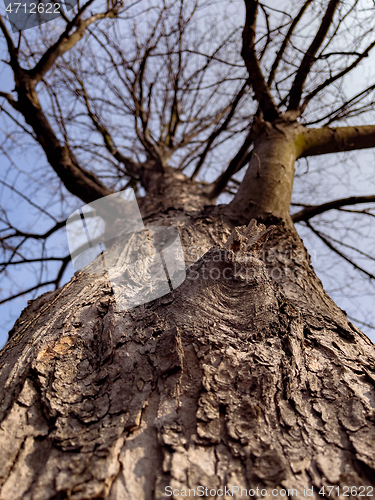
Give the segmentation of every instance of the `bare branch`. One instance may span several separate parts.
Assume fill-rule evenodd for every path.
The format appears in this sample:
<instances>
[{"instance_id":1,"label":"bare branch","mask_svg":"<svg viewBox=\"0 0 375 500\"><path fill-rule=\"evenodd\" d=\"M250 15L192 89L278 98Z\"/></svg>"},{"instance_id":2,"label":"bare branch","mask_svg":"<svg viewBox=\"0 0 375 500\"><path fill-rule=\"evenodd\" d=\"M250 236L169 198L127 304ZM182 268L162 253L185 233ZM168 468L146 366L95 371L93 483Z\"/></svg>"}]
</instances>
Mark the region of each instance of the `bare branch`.
<instances>
[{"instance_id":1,"label":"bare branch","mask_svg":"<svg viewBox=\"0 0 375 500\"><path fill-rule=\"evenodd\" d=\"M249 160L248 151L254 139L252 129L248 134L236 156L232 159L227 168L214 183L214 187L209 195L209 199L216 199L223 191L227 185L232 176L242 168Z\"/></svg>"},{"instance_id":2,"label":"bare branch","mask_svg":"<svg viewBox=\"0 0 375 500\"><path fill-rule=\"evenodd\" d=\"M58 289L64 273L66 268L71 260L71 256L69 253L69 255L63 258L61 266L55 280L55 289Z\"/></svg>"},{"instance_id":3,"label":"bare branch","mask_svg":"<svg viewBox=\"0 0 375 500\"><path fill-rule=\"evenodd\" d=\"M21 296L26 295L26 294L39 289L43 287L43 286L54 285L56 280L52 280L42 283L40 283L34 286L20 292L16 294L10 296L0 301L0 305L10 301Z\"/></svg>"},{"instance_id":4,"label":"bare branch","mask_svg":"<svg viewBox=\"0 0 375 500\"><path fill-rule=\"evenodd\" d=\"M103 13L99 13L91 16L85 20L81 20L82 15L93 2L95 0L88 0L78 11L74 18L68 23L64 31L60 36L56 43L51 46L43 55L35 66L27 72L33 81L38 82L42 80L45 75L53 65L58 57L59 57L69 50L80 40L81 40L88 26L101 19L108 17L114 17L117 8L114 8ZM77 28L73 33L69 34L73 28Z\"/></svg>"},{"instance_id":5,"label":"bare branch","mask_svg":"<svg viewBox=\"0 0 375 500\"><path fill-rule=\"evenodd\" d=\"M373 84L352 97L351 99L345 101L342 105L318 119L304 124L305 126L309 126L326 121L325 126L329 126L332 122L343 119L349 115L354 104L359 103L362 110L364 107L361 103L362 99L375 90L375 84Z\"/></svg>"},{"instance_id":6,"label":"bare branch","mask_svg":"<svg viewBox=\"0 0 375 500\"><path fill-rule=\"evenodd\" d=\"M356 323L358 323L363 326L367 326L365 327L375 330L375 326L370 324L357 319L349 315L346 316L352 321Z\"/></svg>"},{"instance_id":7,"label":"bare branch","mask_svg":"<svg viewBox=\"0 0 375 500\"><path fill-rule=\"evenodd\" d=\"M14 109L19 111L19 107L17 102L14 98L10 93L0 91L0 97L2 97L6 99L7 101Z\"/></svg>"},{"instance_id":8,"label":"bare branch","mask_svg":"<svg viewBox=\"0 0 375 500\"><path fill-rule=\"evenodd\" d=\"M92 110L89 98L83 82L80 78L76 78L81 87L82 91L83 98L85 103L88 114L93 124L98 132L102 135L105 146L108 152L120 163L124 166L127 172L130 176L139 175L139 166L130 159L125 156L119 151L115 145L111 136L108 130L100 121L98 117Z\"/></svg>"},{"instance_id":9,"label":"bare branch","mask_svg":"<svg viewBox=\"0 0 375 500\"><path fill-rule=\"evenodd\" d=\"M39 258L34 258L28 259L26 258L18 261L4 262L0 262L0 266L5 267L12 265L12 266L22 264L32 263L43 262L52 261L50 262L56 261L60 262L65 260L68 257L56 257L52 256L50 257L42 256Z\"/></svg>"},{"instance_id":10,"label":"bare branch","mask_svg":"<svg viewBox=\"0 0 375 500\"><path fill-rule=\"evenodd\" d=\"M255 43L256 26L258 7L258 0L245 0L246 12L246 19L243 34L243 45L241 54L245 62L248 72L250 81L265 120L272 121L276 119L280 116L280 112L277 107L264 77L256 54Z\"/></svg>"},{"instance_id":11,"label":"bare branch","mask_svg":"<svg viewBox=\"0 0 375 500\"><path fill-rule=\"evenodd\" d=\"M369 196L355 196L336 200L319 205L315 206L310 206L305 208L301 211L291 216L294 223L303 221L305 222L315 216L323 213L330 210L334 209L338 209L344 206L354 205L364 203L375 203L375 195L371 195Z\"/></svg>"},{"instance_id":12,"label":"bare branch","mask_svg":"<svg viewBox=\"0 0 375 500\"><path fill-rule=\"evenodd\" d=\"M310 101L319 93L325 88L344 76L351 71L366 57L368 57L371 50L375 45L375 40L365 49L365 51L358 56L355 61L346 68L340 72L335 75L330 76L330 78L326 79L323 83L318 86L310 93L306 96L301 106L301 114L305 110Z\"/></svg>"},{"instance_id":13,"label":"bare branch","mask_svg":"<svg viewBox=\"0 0 375 500\"><path fill-rule=\"evenodd\" d=\"M2 17L0 14L0 29L3 34L6 41L7 46L10 58L10 63L12 67L13 68L17 68L19 67L18 58L18 51L13 42L10 34L7 29Z\"/></svg>"},{"instance_id":14,"label":"bare branch","mask_svg":"<svg viewBox=\"0 0 375 500\"><path fill-rule=\"evenodd\" d=\"M191 177L193 180L197 176L213 143L221 133L225 131L232 118L239 103L243 96L247 86L249 82L247 80L243 85L233 101L231 108L226 118L223 122L211 135L206 142L205 148L201 155L199 156L199 160Z\"/></svg>"},{"instance_id":15,"label":"bare branch","mask_svg":"<svg viewBox=\"0 0 375 500\"><path fill-rule=\"evenodd\" d=\"M368 259L375 261L375 257L372 256L367 253L362 251L355 247L337 239L320 232L320 234L321 234L331 241L347 248L354 251L367 258Z\"/></svg>"},{"instance_id":16,"label":"bare branch","mask_svg":"<svg viewBox=\"0 0 375 500\"><path fill-rule=\"evenodd\" d=\"M64 221L58 222L51 228L44 233L43 234L33 233L28 233L14 228L13 226L9 225L9 229L14 229L14 233L8 235L2 238L4 240L15 237L23 237L30 238L38 240L46 239L47 238L57 231L65 226L66 222L65 219Z\"/></svg>"},{"instance_id":17,"label":"bare branch","mask_svg":"<svg viewBox=\"0 0 375 500\"><path fill-rule=\"evenodd\" d=\"M298 109L304 85L311 68L315 61L315 55L322 44L332 23L335 12L341 0L330 0L320 26L310 46L303 57L301 64L297 72L289 94L289 102L288 111Z\"/></svg>"},{"instance_id":18,"label":"bare branch","mask_svg":"<svg viewBox=\"0 0 375 500\"><path fill-rule=\"evenodd\" d=\"M290 41L292 35L298 23L301 19L307 8L312 2L314 0L307 0L303 5L294 19L293 19L289 29L283 41L272 65L268 79L267 83L270 88L275 78L277 69L282 59L286 49Z\"/></svg>"},{"instance_id":19,"label":"bare branch","mask_svg":"<svg viewBox=\"0 0 375 500\"><path fill-rule=\"evenodd\" d=\"M18 119L5 109L2 106L1 111L9 117L25 134L30 136L31 137L36 141L36 137L33 131L27 129ZM7 156L8 160L12 163L13 163L10 158L9 156L1 146L1 152Z\"/></svg>"},{"instance_id":20,"label":"bare branch","mask_svg":"<svg viewBox=\"0 0 375 500\"><path fill-rule=\"evenodd\" d=\"M22 193L13 186L9 184L5 181L1 179L0 178L0 183L2 184L9 189L10 189L26 201L35 208L46 215L51 218L56 222L57 222L55 218L49 213L45 210L37 205L29 198Z\"/></svg>"},{"instance_id":21,"label":"bare branch","mask_svg":"<svg viewBox=\"0 0 375 500\"><path fill-rule=\"evenodd\" d=\"M306 225L310 228L312 232L326 244L326 246L336 253L345 260L353 266L353 267L367 276L372 279L375 279L375 276L356 264L348 257L339 250L333 245L331 244L329 240L325 237L317 230L307 221L306 220Z\"/></svg>"},{"instance_id":22,"label":"bare branch","mask_svg":"<svg viewBox=\"0 0 375 500\"><path fill-rule=\"evenodd\" d=\"M110 190L102 183L96 175L80 167L78 163L66 145L61 145L52 127L42 109L35 91L30 86L30 78L24 73L22 78L17 82L17 88L19 105L19 109L28 125L30 125L34 132L37 140L42 147L50 164L65 186L71 193L79 198L84 202L89 203L101 197L111 194Z\"/></svg>"}]
</instances>

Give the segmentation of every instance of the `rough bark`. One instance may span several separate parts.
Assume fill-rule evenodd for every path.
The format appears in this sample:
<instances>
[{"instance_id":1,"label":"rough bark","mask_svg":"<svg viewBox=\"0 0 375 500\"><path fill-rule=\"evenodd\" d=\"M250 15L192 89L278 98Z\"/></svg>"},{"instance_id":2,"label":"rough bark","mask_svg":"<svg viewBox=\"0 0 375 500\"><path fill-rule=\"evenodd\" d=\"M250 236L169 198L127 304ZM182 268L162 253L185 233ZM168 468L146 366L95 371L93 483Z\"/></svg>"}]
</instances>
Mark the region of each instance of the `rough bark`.
<instances>
[{"instance_id":1,"label":"rough bark","mask_svg":"<svg viewBox=\"0 0 375 500\"><path fill-rule=\"evenodd\" d=\"M353 325L326 294L309 263L309 256L291 224L275 218L263 222L277 224L262 253L229 257L224 245L234 226L242 222L223 207L208 207L198 211L168 209L148 219L163 225L173 224L178 227L185 247L188 268L186 281L169 295L125 312L119 312L106 276L80 272L60 290L45 294L28 306L16 324L1 355L1 388L0 471L2 500L82 499L141 500L171 498L167 485L184 495L183 489L203 487L209 490L235 486L268 491L270 497L273 489L298 489L298 498L304 498L304 488L313 488L313 498L322 498L317 492L323 486L357 487L375 485L375 351L370 341Z\"/></svg>"}]
</instances>

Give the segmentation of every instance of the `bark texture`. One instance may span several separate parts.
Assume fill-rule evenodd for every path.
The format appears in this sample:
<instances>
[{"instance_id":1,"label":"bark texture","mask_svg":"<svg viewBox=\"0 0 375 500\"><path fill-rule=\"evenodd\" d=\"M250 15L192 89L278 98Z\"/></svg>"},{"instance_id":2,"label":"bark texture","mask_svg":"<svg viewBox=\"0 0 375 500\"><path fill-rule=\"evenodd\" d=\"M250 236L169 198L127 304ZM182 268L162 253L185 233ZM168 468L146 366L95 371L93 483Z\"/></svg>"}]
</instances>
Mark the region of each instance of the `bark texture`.
<instances>
[{"instance_id":1,"label":"bark texture","mask_svg":"<svg viewBox=\"0 0 375 500\"><path fill-rule=\"evenodd\" d=\"M18 320L1 355L0 500L109 499L113 500L183 498L189 489L208 488L206 498L216 498L209 492L232 487L265 490L272 499L279 496L272 490L297 489L297 498L304 498L304 488L312 490L312 498L324 498L317 493L322 486L348 487L375 486L375 353L372 343L354 326L326 294L309 263L307 252L291 224L274 218L262 222L277 224L262 252L229 252L223 245L240 219L232 219L225 207L208 207L199 211L169 210L149 217L163 226L173 223L179 228L189 266L185 282L170 294L125 312L119 312L106 276L80 272L60 290L46 294L30 304ZM169 486L180 493L171 498ZM244 498L238 492L226 498ZM334 489L330 497L339 498Z\"/></svg>"},{"instance_id":2,"label":"bark texture","mask_svg":"<svg viewBox=\"0 0 375 500\"><path fill-rule=\"evenodd\" d=\"M234 198L230 204L231 210L236 213L245 213L249 218L256 217L266 218L272 215L280 218L287 219L289 215L289 210L293 187L295 161L298 156L300 139L303 129L297 122L288 123L283 121L271 123L263 121L255 122L253 127L256 137L250 162L244 178Z\"/></svg>"}]
</instances>

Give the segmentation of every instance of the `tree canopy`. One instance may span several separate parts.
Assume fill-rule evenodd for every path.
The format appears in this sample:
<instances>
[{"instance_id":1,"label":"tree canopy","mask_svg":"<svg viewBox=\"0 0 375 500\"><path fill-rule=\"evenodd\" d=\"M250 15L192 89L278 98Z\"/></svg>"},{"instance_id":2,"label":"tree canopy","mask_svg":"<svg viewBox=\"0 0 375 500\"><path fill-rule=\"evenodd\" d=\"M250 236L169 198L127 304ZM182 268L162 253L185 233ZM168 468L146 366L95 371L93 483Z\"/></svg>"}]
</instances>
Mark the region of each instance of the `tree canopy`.
<instances>
[{"instance_id":1,"label":"tree canopy","mask_svg":"<svg viewBox=\"0 0 375 500\"><path fill-rule=\"evenodd\" d=\"M170 189L182 189L209 204L231 202L233 207L246 212L247 185L243 178L254 153L260 125L281 129L284 123L296 123L302 129L290 212L312 254L320 255L313 263L337 297L344 293L349 316L372 327L371 306L358 310L363 293L371 294L374 278L374 186L372 153L359 155L358 150L375 148L375 128L373 114L375 83L370 61L375 47L374 6L370 0L287 1L225 0L173 0L87 1L49 23L14 34L3 10L0 19L3 81L0 85L2 141L1 197L2 304L23 296L30 297L59 285L68 278L70 257L63 232L67 216L81 205L131 186L139 196L159 196L169 187L159 179L170 177ZM191 197L191 210L197 206Z\"/></svg>"}]
</instances>

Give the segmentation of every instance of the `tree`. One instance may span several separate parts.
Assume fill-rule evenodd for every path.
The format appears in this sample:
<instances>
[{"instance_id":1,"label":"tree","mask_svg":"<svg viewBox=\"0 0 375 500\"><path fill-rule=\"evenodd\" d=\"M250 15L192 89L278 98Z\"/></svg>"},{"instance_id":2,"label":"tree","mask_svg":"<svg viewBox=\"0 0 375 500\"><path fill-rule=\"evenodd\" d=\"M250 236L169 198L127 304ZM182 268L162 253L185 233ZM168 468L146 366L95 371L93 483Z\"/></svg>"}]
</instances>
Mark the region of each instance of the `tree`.
<instances>
[{"instance_id":1,"label":"tree","mask_svg":"<svg viewBox=\"0 0 375 500\"><path fill-rule=\"evenodd\" d=\"M189 488L212 499L224 488L253 490L249 496L314 496L372 496L375 470L374 447L375 352L371 342L326 294L310 263L309 256L293 224L303 221L328 245L350 260L310 220L330 210L374 202L373 196L340 199L320 205L309 203L291 217L290 210L297 159L375 147L375 126L353 121L372 107L372 84L347 97L343 79L361 64L374 46L372 12L365 2L305 1L276 7L252 0L245 0L244 27L229 11L239 3L224 2L224 9L209 1L187 3L179 1L94 4L90 1L61 18L58 32L49 23L34 31L12 36L3 17L0 24L16 86L13 92L0 92L5 101L2 110L22 134L36 140L61 186L61 200L66 214L43 234L20 231L6 218L7 231L2 239L7 269L18 254L21 264L31 263L19 250L26 240L44 240L62 228L69 208L66 192L87 204L127 186L137 189L144 222L178 228L186 253L187 275L183 284L169 294L125 312L119 311L106 274L92 275L90 267L76 273L69 283L32 301L19 317L1 354L1 499L114 499L183 497ZM220 164L217 179L202 181L201 173ZM233 193L230 203L215 206L215 200L226 191ZM56 282L61 278L69 257L64 255ZM348 120L344 127L331 126L341 120ZM39 263L51 258L42 253ZM371 208L361 214L370 219Z\"/></svg>"}]
</instances>

